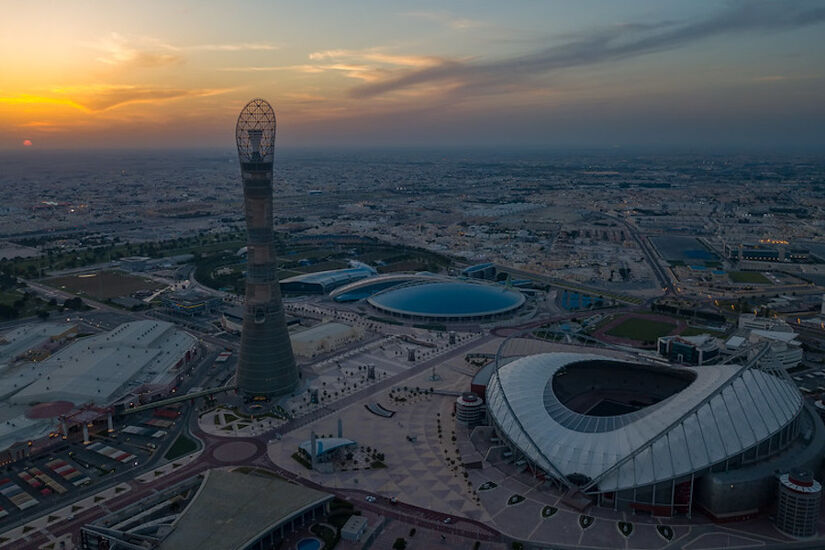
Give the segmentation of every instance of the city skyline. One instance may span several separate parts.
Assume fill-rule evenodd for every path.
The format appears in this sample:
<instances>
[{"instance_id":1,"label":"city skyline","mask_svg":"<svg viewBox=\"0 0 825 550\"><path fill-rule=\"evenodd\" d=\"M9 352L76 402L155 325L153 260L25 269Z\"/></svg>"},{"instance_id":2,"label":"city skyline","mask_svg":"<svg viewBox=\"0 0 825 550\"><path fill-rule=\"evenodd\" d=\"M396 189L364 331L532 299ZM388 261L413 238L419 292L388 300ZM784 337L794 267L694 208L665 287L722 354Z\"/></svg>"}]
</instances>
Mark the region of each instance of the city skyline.
<instances>
[{"instance_id":1,"label":"city skyline","mask_svg":"<svg viewBox=\"0 0 825 550\"><path fill-rule=\"evenodd\" d=\"M232 135L224 130L249 96L268 96L278 111L286 146L511 146L590 147L643 146L820 149L825 141L821 34L825 4L811 0L784 4L756 1L716 3L634 2L621 4L521 3L515 7L484 3L360 3L354 7L321 2L306 6L247 3L240 7L222 3L178 3L173 7L148 4L17 5L5 7L7 28L0 39L4 77L0 85L0 149L125 147L231 147Z\"/></svg>"}]
</instances>

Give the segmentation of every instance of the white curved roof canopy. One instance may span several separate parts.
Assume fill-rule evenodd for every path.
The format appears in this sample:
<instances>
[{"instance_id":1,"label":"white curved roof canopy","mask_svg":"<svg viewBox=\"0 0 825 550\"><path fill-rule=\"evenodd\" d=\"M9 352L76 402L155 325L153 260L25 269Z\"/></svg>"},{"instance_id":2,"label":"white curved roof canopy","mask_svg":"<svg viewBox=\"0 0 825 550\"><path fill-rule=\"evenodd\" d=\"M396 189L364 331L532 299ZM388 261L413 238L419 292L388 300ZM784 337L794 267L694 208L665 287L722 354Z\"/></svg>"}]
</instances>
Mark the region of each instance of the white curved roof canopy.
<instances>
[{"instance_id":1,"label":"white curved roof canopy","mask_svg":"<svg viewBox=\"0 0 825 550\"><path fill-rule=\"evenodd\" d=\"M524 357L500 367L497 377L494 373L487 388L487 402L491 418L515 445L540 468L552 474L567 476L576 473L589 476L602 492L638 487L687 475L737 455L771 436L793 421L802 408L803 400L796 388L787 380L758 369L739 365L714 365L695 368L685 367L697 376L686 388L654 405L633 413L611 417L610 429L584 431L581 427L590 423L574 424L559 415L557 406L563 407L553 393L545 391L557 371L583 361L607 361L631 365L635 363L595 354L548 353Z\"/></svg>"}]
</instances>

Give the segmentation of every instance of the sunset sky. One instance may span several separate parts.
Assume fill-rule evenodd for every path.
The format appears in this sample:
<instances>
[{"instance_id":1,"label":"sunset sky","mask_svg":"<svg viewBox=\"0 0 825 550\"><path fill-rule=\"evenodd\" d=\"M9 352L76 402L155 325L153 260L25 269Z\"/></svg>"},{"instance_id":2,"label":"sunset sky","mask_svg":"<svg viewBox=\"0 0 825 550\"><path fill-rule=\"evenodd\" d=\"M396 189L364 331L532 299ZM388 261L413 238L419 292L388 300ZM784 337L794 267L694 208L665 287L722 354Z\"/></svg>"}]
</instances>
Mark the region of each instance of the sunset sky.
<instances>
[{"instance_id":1,"label":"sunset sky","mask_svg":"<svg viewBox=\"0 0 825 550\"><path fill-rule=\"evenodd\" d=\"M277 110L279 146L623 146L640 145L825 149L825 1L590 0L397 2L392 0L272 2L166 1L1 1L0 36L0 148L129 147L231 147L235 116L250 97L267 98Z\"/></svg>"}]
</instances>

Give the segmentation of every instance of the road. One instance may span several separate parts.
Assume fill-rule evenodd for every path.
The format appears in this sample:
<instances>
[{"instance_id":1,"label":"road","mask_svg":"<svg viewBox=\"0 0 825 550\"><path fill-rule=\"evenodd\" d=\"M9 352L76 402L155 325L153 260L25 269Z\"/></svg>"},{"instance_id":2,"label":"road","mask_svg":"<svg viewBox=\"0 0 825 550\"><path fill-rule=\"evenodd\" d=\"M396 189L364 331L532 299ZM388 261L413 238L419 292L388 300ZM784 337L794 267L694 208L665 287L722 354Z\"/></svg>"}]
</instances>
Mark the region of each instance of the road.
<instances>
[{"instance_id":1,"label":"road","mask_svg":"<svg viewBox=\"0 0 825 550\"><path fill-rule=\"evenodd\" d=\"M527 279L537 280L549 285L555 287L597 296L603 296L627 303L636 305L642 302L640 298L633 296L621 294L603 288L592 286L577 282L569 282L543 273L539 273L496 264L497 269L509 273L513 276L521 277Z\"/></svg>"},{"instance_id":2,"label":"road","mask_svg":"<svg viewBox=\"0 0 825 550\"><path fill-rule=\"evenodd\" d=\"M676 295L675 288L665 268L660 265L656 258L656 254L650 250L650 246L645 238L641 236L636 228L625 219L601 212L601 216L612 220L624 225L628 232L633 238L645 256L647 262L659 283L660 287L664 289L666 294Z\"/></svg>"},{"instance_id":3,"label":"road","mask_svg":"<svg viewBox=\"0 0 825 550\"><path fill-rule=\"evenodd\" d=\"M548 324L569 320L575 317L581 317L582 311L575 311L564 314L544 317L540 319L536 319L520 325L514 326L492 328L490 334L500 337L506 337L518 334L532 328L538 328ZM604 313L610 315L618 315L636 311L634 308L626 307L618 308L587 310L588 314Z\"/></svg>"}]
</instances>

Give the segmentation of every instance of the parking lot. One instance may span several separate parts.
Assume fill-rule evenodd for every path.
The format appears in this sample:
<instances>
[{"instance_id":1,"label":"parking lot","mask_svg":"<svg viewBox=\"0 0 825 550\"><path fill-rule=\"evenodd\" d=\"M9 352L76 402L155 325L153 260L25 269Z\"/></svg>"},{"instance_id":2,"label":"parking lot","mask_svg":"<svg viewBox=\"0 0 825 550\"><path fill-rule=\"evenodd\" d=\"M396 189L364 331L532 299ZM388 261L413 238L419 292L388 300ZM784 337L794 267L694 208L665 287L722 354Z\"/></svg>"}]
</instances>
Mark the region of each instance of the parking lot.
<instances>
[{"instance_id":1,"label":"parking lot","mask_svg":"<svg viewBox=\"0 0 825 550\"><path fill-rule=\"evenodd\" d=\"M0 528L37 513L38 508L45 509L80 498L115 476L133 469L137 469L151 459L166 446L170 429L174 427L177 419L153 415L153 411L127 416L125 421L115 425L115 430L111 435L104 431L92 435L90 443L84 445L82 441L66 441L49 452L8 466L0 474Z\"/></svg>"}]
</instances>

